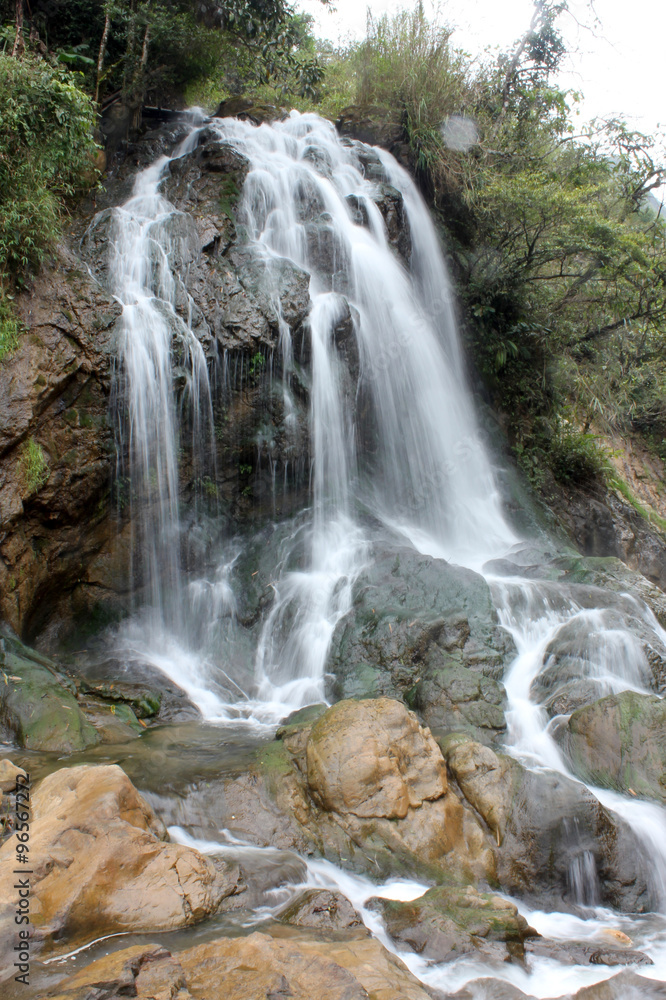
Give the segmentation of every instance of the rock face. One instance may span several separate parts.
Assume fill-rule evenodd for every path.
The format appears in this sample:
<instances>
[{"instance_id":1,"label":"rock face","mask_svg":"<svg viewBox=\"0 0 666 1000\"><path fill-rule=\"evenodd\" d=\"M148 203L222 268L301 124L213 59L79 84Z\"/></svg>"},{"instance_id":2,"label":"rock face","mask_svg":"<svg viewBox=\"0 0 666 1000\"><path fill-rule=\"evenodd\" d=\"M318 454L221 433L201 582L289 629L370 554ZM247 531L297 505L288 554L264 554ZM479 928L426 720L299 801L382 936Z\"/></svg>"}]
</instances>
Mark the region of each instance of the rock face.
<instances>
[{"instance_id":1,"label":"rock face","mask_svg":"<svg viewBox=\"0 0 666 1000\"><path fill-rule=\"evenodd\" d=\"M615 557L642 573L647 579L666 589L666 540L662 532L654 528L646 518L615 492L598 487L591 493L583 489L570 487L554 489L547 499L564 528L584 555L596 557Z\"/></svg>"},{"instance_id":2,"label":"rock face","mask_svg":"<svg viewBox=\"0 0 666 1000\"><path fill-rule=\"evenodd\" d=\"M84 265L64 247L59 248L55 267L45 269L17 302L18 316L26 328L15 351L0 362L0 616L25 635L33 635L49 621L43 611L70 599L69 594L81 578L85 566L104 548L116 531L109 518L108 492L113 459L113 437L108 415L113 363L116 352L116 323L121 307L89 277Z\"/></svg>"},{"instance_id":3,"label":"rock face","mask_svg":"<svg viewBox=\"0 0 666 1000\"><path fill-rule=\"evenodd\" d=\"M25 328L17 349L0 364L0 615L23 637L53 643L83 631L91 632L126 613L130 588L140 591L142 581L136 565L132 581L128 576L132 546L131 505L123 455L116 456L111 400L123 421L123 372L117 368L121 307L113 298L109 265L114 233L114 208L130 196L134 170L171 151L188 129L176 124L151 132L128 148L123 162L114 157L104 187L73 221L68 245L60 247L55 269L44 271L16 305ZM295 374L289 408L280 378L279 325L284 318L298 341L309 310L309 275L287 259L260 257L245 244L234 223L234 213L248 168L247 159L205 130L193 152L169 164L163 188L176 209L159 224L172 248L169 258L176 287L176 316L187 319L207 354L213 377L217 479L200 485L187 446L181 457L180 498L184 514L196 500L199 512L209 506L236 522L304 507L309 471L308 396L307 377ZM173 365L185 398L187 394L180 339L174 330ZM273 473L283 463L285 490L276 504ZM188 442L187 406L183 405L183 441Z\"/></svg>"},{"instance_id":4,"label":"rock face","mask_svg":"<svg viewBox=\"0 0 666 1000\"><path fill-rule=\"evenodd\" d=\"M497 896L479 892L470 886L465 889L437 887L427 891L422 897L407 903L382 899L374 899L370 905L382 913L388 933L398 945L406 945L433 962L451 961L469 952L476 952L483 959L505 960L524 956L524 939L537 936L513 904Z\"/></svg>"},{"instance_id":5,"label":"rock face","mask_svg":"<svg viewBox=\"0 0 666 1000\"><path fill-rule=\"evenodd\" d=\"M484 742L490 742L504 730L504 690L500 682L504 669L514 654L513 642L499 626L486 580L472 571L421 555L407 548L396 548L374 553L374 560L356 581L353 609L341 620L334 635L329 663L334 676L333 693L339 697L367 697L382 694L404 699L411 708L417 709L430 727L454 730L465 729Z\"/></svg>"},{"instance_id":6,"label":"rock face","mask_svg":"<svg viewBox=\"0 0 666 1000\"><path fill-rule=\"evenodd\" d=\"M400 961L373 939L326 943L301 937L282 941L256 932L245 938L223 938L185 950L172 957L167 950L156 945L138 946L114 953L90 965L77 974L62 981L48 994L54 1000L84 1000L103 988L105 996L133 996L143 1000L171 999L184 1000L248 1000L252 998L307 1000L383 1000L430 1000L430 995Z\"/></svg>"},{"instance_id":7,"label":"rock face","mask_svg":"<svg viewBox=\"0 0 666 1000\"><path fill-rule=\"evenodd\" d=\"M55 941L71 944L122 931L167 930L190 925L215 912L224 899L240 890L238 872L220 862L214 863L192 849L164 842L165 829L119 766L83 766L56 771L44 779L33 793L30 846L31 876L31 917L36 939L51 947ZM10 886L15 865L15 846L11 837L0 849L0 881ZM13 925L14 903L3 903L1 923ZM7 926L2 935L11 944L12 936Z\"/></svg>"},{"instance_id":8,"label":"rock face","mask_svg":"<svg viewBox=\"0 0 666 1000\"><path fill-rule=\"evenodd\" d=\"M558 734L562 747L572 764L575 773L587 783L615 789L666 802L666 702L659 698L626 691L605 698L575 711Z\"/></svg>"}]
</instances>

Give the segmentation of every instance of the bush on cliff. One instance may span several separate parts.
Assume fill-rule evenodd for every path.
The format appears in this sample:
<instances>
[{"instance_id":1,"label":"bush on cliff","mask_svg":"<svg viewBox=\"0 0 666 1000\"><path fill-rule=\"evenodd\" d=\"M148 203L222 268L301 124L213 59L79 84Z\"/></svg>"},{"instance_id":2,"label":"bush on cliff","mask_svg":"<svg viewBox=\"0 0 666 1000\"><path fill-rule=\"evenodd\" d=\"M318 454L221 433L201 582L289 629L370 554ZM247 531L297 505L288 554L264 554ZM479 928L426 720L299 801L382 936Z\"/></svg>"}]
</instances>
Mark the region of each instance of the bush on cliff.
<instances>
[{"instance_id":1,"label":"bush on cliff","mask_svg":"<svg viewBox=\"0 0 666 1000\"><path fill-rule=\"evenodd\" d=\"M94 183L94 158L97 148L93 138L94 112L92 102L80 88L75 76L66 69L51 66L43 60L30 57L19 59L0 54L0 276L0 296L14 283L22 283L31 270L36 269L59 235L61 217L65 209L65 200Z\"/></svg>"}]
</instances>

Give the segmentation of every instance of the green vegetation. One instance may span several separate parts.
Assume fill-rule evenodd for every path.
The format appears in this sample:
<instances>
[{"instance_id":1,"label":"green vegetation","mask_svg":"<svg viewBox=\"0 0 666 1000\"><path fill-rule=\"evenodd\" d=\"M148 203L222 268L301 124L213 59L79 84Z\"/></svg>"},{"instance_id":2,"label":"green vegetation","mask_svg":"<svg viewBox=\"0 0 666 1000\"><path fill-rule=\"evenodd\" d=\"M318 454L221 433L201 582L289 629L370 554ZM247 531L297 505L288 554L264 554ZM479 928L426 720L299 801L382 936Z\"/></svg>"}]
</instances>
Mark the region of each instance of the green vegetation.
<instances>
[{"instance_id":1,"label":"green vegetation","mask_svg":"<svg viewBox=\"0 0 666 1000\"><path fill-rule=\"evenodd\" d=\"M265 364L265 357L261 352L257 352L251 357L248 370L250 377L255 378L261 371Z\"/></svg>"},{"instance_id":2,"label":"green vegetation","mask_svg":"<svg viewBox=\"0 0 666 1000\"><path fill-rule=\"evenodd\" d=\"M474 61L453 47L451 31L428 21L420 4L412 11L368 21L368 36L360 45L328 57L321 99L329 114L347 104L360 104L377 123L377 135L403 133L422 186L429 194L451 252L473 358L497 408L507 416L511 439L523 467L536 485L544 485L549 469L560 482L577 483L608 477L610 465L597 436L607 432L639 431L656 451L666 458L666 227L648 195L662 180L663 151L655 138L632 130L621 120L598 121L581 130L574 125L578 95L558 89L553 80L565 49L556 25L567 3L536 0L531 25L509 53Z\"/></svg>"},{"instance_id":3,"label":"green vegetation","mask_svg":"<svg viewBox=\"0 0 666 1000\"><path fill-rule=\"evenodd\" d=\"M506 420L518 458L536 485L546 485L551 475L565 484L609 477L609 463L597 439L607 433L639 432L654 450L666 458L666 228L648 195L662 180L662 152L654 137L638 133L619 120L600 121L576 130L576 94L560 90L554 80L565 49L557 27L567 0L535 0L532 22L510 52L473 59L456 49L450 28L426 18L422 4L391 17L369 18L366 39L341 50L314 40L309 19L283 0L33 0L0 0L0 319L0 360L16 348L19 332L8 295L34 271L56 242L69 199L96 182L95 112L113 106L128 129L139 124L142 104L199 103L212 110L221 98L242 94L259 103L285 103L334 118L346 107L357 103L377 125L377 136L399 136L407 144L413 166L444 231L466 319L465 330L476 369ZM238 192L232 182L220 191L221 210L231 214ZM257 380L266 360L260 354L251 359L249 375Z\"/></svg>"},{"instance_id":4,"label":"green vegetation","mask_svg":"<svg viewBox=\"0 0 666 1000\"><path fill-rule=\"evenodd\" d=\"M50 472L42 447L31 437L23 447L20 459L23 477L23 481L27 496L32 496L47 482Z\"/></svg>"},{"instance_id":5,"label":"green vegetation","mask_svg":"<svg viewBox=\"0 0 666 1000\"><path fill-rule=\"evenodd\" d=\"M92 134L94 119L92 102L77 85L76 79L67 69L51 66L42 59L26 55L20 60L0 53L0 239L0 320L4 326L12 323L6 296L9 287L23 282L28 274L37 268L58 237L66 199L89 186L95 180L94 159L97 149Z\"/></svg>"},{"instance_id":6,"label":"green vegetation","mask_svg":"<svg viewBox=\"0 0 666 1000\"><path fill-rule=\"evenodd\" d=\"M6 50L17 56L28 50L40 53L53 64L79 72L82 88L100 104L119 101L128 111L132 125L139 125L142 104L181 101L208 103L254 88L268 87L274 95L312 95L322 73L310 31L310 19L283 0L64 0L0 0L0 21L5 23Z\"/></svg>"},{"instance_id":7,"label":"green vegetation","mask_svg":"<svg viewBox=\"0 0 666 1000\"><path fill-rule=\"evenodd\" d=\"M12 300L7 296L0 296L0 362L13 353L18 347L21 328L20 324L14 313Z\"/></svg>"}]
</instances>

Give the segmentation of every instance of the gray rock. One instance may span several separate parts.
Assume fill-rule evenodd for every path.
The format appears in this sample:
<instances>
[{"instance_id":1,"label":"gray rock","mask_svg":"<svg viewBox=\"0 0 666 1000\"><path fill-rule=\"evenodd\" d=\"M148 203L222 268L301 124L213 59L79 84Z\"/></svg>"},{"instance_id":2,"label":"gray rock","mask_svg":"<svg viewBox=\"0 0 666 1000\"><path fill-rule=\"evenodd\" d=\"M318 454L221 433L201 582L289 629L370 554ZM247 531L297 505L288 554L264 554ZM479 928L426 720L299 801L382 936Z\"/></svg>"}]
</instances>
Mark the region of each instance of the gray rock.
<instances>
[{"instance_id":1,"label":"gray rock","mask_svg":"<svg viewBox=\"0 0 666 1000\"><path fill-rule=\"evenodd\" d=\"M407 547L386 548L375 552L372 562L355 583L353 608L339 624L333 638L329 664L335 679L332 691L337 697L365 697L383 694L402 698L422 715L429 727L466 730L487 743L504 730L504 691L499 680L515 652L508 634L499 627L486 580L472 571L418 554Z\"/></svg>"}]
</instances>

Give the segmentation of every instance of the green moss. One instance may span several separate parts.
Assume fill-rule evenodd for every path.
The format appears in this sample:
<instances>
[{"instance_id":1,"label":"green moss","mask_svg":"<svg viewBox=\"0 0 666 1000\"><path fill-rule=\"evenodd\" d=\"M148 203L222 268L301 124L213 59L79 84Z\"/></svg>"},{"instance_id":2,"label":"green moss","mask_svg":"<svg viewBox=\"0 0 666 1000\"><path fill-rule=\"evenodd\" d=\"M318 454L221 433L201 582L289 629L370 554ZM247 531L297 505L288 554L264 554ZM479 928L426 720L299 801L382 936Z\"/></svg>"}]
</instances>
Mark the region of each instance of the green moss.
<instances>
[{"instance_id":1,"label":"green moss","mask_svg":"<svg viewBox=\"0 0 666 1000\"><path fill-rule=\"evenodd\" d=\"M99 742L99 736L80 710L67 679L59 675L50 661L24 646L16 640L6 636L0 640L0 720L6 731L13 735L20 746L27 749L63 752L75 752Z\"/></svg>"},{"instance_id":2,"label":"green moss","mask_svg":"<svg viewBox=\"0 0 666 1000\"><path fill-rule=\"evenodd\" d=\"M227 216L230 220L234 221L234 210L240 196L241 190L236 175L232 173L228 173L223 175L220 181L220 187L218 199L220 208L223 214Z\"/></svg>"},{"instance_id":3,"label":"green moss","mask_svg":"<svg viewBox=\"0 0 666 1000\"><path fill-rule=\"evenodd\" d=\"M655 526L661 531L666 533L666 519L662 517L653 510L642 505L632 492L629 486L622 478L617 475L613 475L608 484L614 489L647 521Z\"/></svg>"},{"instance_id":4,"label":"green moss","mask_svg":"<svg viewBox=\"0 0 666 1000\"><path fill-rule=\"evenodd\" d=\"M257 753L256 758L257 765L269 780L291 773L293 769L292 759L281 740L275 740L261 748Z\"/></svg>"}]
</instances>

